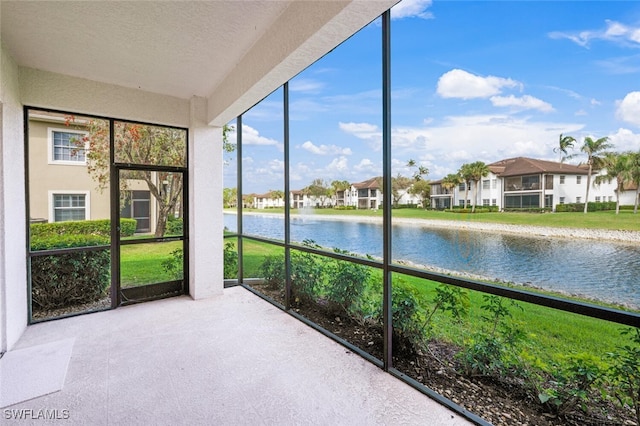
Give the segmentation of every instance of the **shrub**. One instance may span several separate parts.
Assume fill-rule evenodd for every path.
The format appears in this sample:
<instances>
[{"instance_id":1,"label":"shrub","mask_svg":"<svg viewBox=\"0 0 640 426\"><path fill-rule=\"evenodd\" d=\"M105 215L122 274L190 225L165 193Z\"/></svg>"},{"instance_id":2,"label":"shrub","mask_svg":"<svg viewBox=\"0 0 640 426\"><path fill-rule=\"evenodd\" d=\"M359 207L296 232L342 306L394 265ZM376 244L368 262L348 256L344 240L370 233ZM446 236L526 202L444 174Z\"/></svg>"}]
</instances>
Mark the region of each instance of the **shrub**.
<instances>
[{"instance_id":1,"label":"shrub","mask_svg":"<svg viewBox=\"0 0 640 426\"><path fill-rule=\"evenodd\" d=\"M291 273L292 295L295 302L314 302L324 281L324 262L320 257L311 253L300 251L291 251ZM316 248L321 248L313 240L304 240L303 245L307 247Z\"/></svg>"},{"instance_id":2,"label":"shrub","mask_svg":"<svg viewBox=\"0 0 640 426\"><path fill-rule=\"evenodd\" d=\"M566 365L560 365L554 362L551 379L546 386L541 390L538 395L540 402L554 413L560 415L564 414L575 407L579 404L583 412L587 411L585 404L590 400L590 392L602 378L603 371L597 359L587 354L579 354L568 356Z\"/></svg>"},{"instance_id":3,"label":"shrub","mask_svg":"<svg viewBox=\"0 0 640 426\"><path fill-rule=\"evenodd\" d=\"M370 276L370 270L365 266L346 261L339 260L335 260L327 265L328 281L327 300L332 304L348 314L358 316L356 311L361 301L366 284ZM333 250L337 253L346 254L350 253L336 248Z\"/></svg>"},{"instance_id":4,"label":"shrub","mask_svg":"<svg viewBox=\"0 0 640 426\"><path fill-rule=\"evenodd\" d=\"M60 235L90 235L108 237L111 235L111 223L108 218L103 220L68 221L64 222L44 223L35 223L30 225L30 234L32 239L45 236ZM120 220L120 235L123 237L134 235L136 227L136 220L124 218Z\"/></svg>"},{"instance_id":5,"label":"shrub","mask_svg":"<svg viewBox=\"0 0 640 426\"><path fill-rule=\"evenodd\" d=\"M268 286L273 289L280 289L284 288L285 278L285 267L284 254L278 255L270 255L266 256L260 266L260 272L265 281Z\"/></svg>"},{"instance_id":6,"label":"shrub","mask_svg":"<svg viewBox=\"0 0 640 426\"><path fill-rule=\"evenodd\" d=\"M512 315L509 308L505 303L505 299L501 297L492 295L483 295L484 303L481 308L484 312L482 318L484 325L481 330L465 342L465 348L457 354L466 375L501 376L506 376L510 368L514 366L517 357L516 352L518 345L525 338L522 330L510 321ZM510 300L510 306L522 309L518 304Z\"/></svg>"},{"instance_id":7,"label":"shrub","mask_svg":"<svg viewBox=\"0 0 640 426\"><path fill-rule=\"evenodd\" d=\"M225 279L232 279L238 277L238 254L234 243L228 240L225 244L223 251L223 271Z\"/></svg>"},{"instance_id":8,"label":"shrub","mask_svg":"<svg viewBox=\"0 0 640 426\"><path fill-rule=\"evenodd\" d=\"M589 202L587 206L587 211L590 212L598 211L615 210L616 206L616 202ZM556 207L556 212L584 212L584 203L570 203L568 204L558 204Z\"/></svg>"},{"instance_id":9,"label":"shrub","mask_svg":"<svg viewBox=\"0 0 640 426\"><path fill-rule=\"evenodd\" d=\"M167 235L183 235L183 219L181 218L175 218L170 216L167 223L166 232Z\"/></svg>"},{"instance_id":10,"label":"shrub","mask_svg":"<svg viewBox=\"0 0 640 426\"><path fill-rule=\"evenodd\" d=\"M615 396L622 406L628 403L635 411L636 421L640 426L640 328L628 328L621 331L622 336L629 336L630 340L629 344L618 347L616 352L609 353L608 357L612 362L609 373L614 385L613 387Z\"/></svg>"},{"instance_id":11,"label":"shrub","mask_svg":"<svg viewBox=\"0 0 640 426\"><path fill-rule=\"evenodd\" d=\"M34 307L47 310L54 309L80 304L94 302L105 296L110 282L110 253L108 249L89 251L79 251L61 254L32 257L31 262L32 299Z\"/></svg>"},{"instance_id":12,"label":"shrub","mask_svg":"<svg viewBox=\"0 0 640 426\"><path fill-rule=\"evenodd\" d=\"M171 275L174 280L181 280L184 276L183 272L184 268L184 256L182 248L176 248L170 253L170 257L162 261L161 265L165 271Z\"/></svg>"}]
</instances>

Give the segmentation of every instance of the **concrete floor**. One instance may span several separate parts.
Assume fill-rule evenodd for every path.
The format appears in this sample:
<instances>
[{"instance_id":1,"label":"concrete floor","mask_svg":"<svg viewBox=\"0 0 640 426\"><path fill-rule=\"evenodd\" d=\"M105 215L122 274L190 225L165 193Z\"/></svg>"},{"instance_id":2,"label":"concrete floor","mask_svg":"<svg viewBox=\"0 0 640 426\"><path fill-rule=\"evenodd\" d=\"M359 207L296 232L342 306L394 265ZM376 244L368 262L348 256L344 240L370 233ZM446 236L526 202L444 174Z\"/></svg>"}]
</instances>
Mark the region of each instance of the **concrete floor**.
<instances>
[{"instance_id":1,"label":"concrete floor","mask_svg":"<svg viewBox=\"0 0 640 426\"><path fill-rule=\"evenodd\" d=\"M468 425L467 421L338 344L242 288L225 289L222 296L196 301L182 297L129 306L109 311L38 324L29 327L15 349L68 339L75 339L63 390L0 410L0 424L29 424L28 420L9 420L5 410L68 410L68 420L57 420L66 424L99 425L400 425ZM34 419L33 424L56 423Z\"/></svg>"}]
</instances>

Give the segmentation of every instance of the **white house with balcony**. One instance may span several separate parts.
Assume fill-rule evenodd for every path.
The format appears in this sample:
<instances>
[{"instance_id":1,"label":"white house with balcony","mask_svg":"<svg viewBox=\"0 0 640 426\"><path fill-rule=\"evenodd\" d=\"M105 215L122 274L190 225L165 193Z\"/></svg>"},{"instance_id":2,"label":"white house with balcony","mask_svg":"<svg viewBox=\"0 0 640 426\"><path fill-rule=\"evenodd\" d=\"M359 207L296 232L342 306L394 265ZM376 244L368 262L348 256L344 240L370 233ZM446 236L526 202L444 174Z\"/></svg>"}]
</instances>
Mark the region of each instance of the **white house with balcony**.
<instances>
[{"instance_id":1,"label":"white house with balcony","mask_svg":"<svg viewBox=\"0 0 640 426\"><path fill-rule=\"evenodd\" d=\"M468 191L464 182L449 191L442 187L442 180L431 181L431 207L439 209L450 208L451 202L455 206L464 206L466 197L466 206L496 206L499 210L525 208L547 208L555 211L557 204L583 203L585 200L588 169L582 166L523 157L516 157L495 162L487 165L491 173L481 179L475 192L475 182L470 183ZM599 185L593 184L597 175L606 173L601 170L592 174L592 186L589 192L589 202L608 202L616 200L616 180L604 182ZM620 204L633 204L635 197L635 190L626 190L621 195ZM473 201L474 193L476 197Z\"/></svg>"}]
</instances>

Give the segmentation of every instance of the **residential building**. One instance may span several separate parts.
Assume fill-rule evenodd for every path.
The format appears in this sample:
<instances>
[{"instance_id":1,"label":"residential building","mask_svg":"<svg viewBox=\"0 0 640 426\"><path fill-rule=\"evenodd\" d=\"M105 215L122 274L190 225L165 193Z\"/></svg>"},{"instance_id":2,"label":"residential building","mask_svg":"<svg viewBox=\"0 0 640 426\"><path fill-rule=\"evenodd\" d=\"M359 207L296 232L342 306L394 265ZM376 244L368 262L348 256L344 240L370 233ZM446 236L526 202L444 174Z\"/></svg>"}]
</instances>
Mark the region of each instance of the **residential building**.
<instances>
[{"instance_id":1,"label":"residential building","mask_svg":"<svg viewBox=\"0 0 640 426\"><path fill-rule=\"evenodd\" d=\"M476 189L476 182L470 182L468 192L464 182L452 190L453 195L443 188L441 179L431 182L431 208L449 208L452 198L454 206L465 206L465 197L467 197L467 206L474 204L478 206L494 206L501 210L517 208L544 208L555 210L558 204L583 203L586 192L587 168L582 166L523 157L515 157L488 164L489 174L481 179ZM615 201L616 182L607 182L592 186L590 190L589 201ZM605 172L596 170L592 177L592 183L596 176ZM629 195L625 194L623 199L628 201Z\"/></svg>"},{"instance_id":2,"label":"residential building","mask_svg":"<svg viewBox=\"0 0 640 426\"><path fill-rule=\"evenodd\" d=\"M278 208L283 208L285 204L283 196L270 190L268 193L254 196L254 204L255 208L259 209Z\"/></svg>"},{"instance_id":3,"label":"residential building","mask_svg":"<svg viewBox=\"0 0 640 426\"><path fill-rule=\"evenodd\" d=\"M89 133L81 122L71 126L64 115L37 110L29 115L29 125L28 158L30 167L29 184L29 211L31 221L40 223L76 220L109 219L110 215L110 194L109 187L100 188L98 182L89 174L87 159L87 147L83 139ZM136 219L136 233L155 233L157 206L146 183L139 179L126 179L126 187L123 187L120 217Z\"/></svg>"}]
</instances>

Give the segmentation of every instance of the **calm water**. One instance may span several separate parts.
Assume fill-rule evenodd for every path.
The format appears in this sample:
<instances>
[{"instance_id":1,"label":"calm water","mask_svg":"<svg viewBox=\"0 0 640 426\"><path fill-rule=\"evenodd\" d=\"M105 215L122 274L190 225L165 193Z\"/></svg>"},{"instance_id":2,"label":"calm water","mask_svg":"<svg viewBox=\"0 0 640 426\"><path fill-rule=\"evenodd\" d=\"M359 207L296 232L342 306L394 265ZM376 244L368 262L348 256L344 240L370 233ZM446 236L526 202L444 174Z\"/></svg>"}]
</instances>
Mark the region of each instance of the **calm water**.
<instances>
[{"instance_id":1,"label":"calm water","mask_svg":"<svg viewBox=\"0 0 640 426\"><path fill-rule=\"evenodd\" d=\"M476 274L492 279L496 278L517 283L530 283L535 286L640 307L640 244L630 244L613 242L524 236L462 230L425 228L415 225L394 225L392 239L394 260L405 260L428 266ZM319 220L312 217L292 219L291 234L292 241L314 240L319 245L330 248L335 247L355 253L382 257L382 225L349 221ZM246 215L243 223L245 234L284 240L284 222L282 218L259 215ZM225 226L231 231L236 231L236 215L225 215Z\"/></svg>"}]
</instances>

